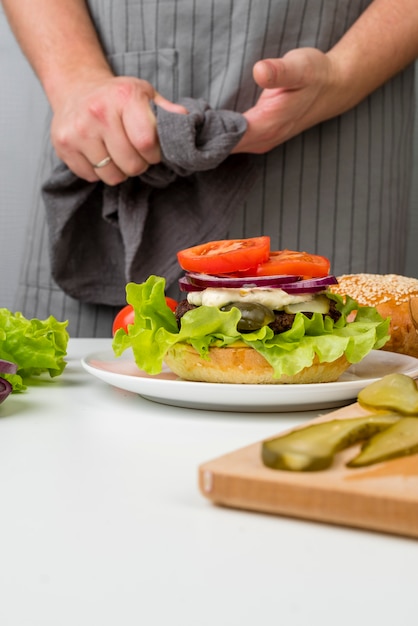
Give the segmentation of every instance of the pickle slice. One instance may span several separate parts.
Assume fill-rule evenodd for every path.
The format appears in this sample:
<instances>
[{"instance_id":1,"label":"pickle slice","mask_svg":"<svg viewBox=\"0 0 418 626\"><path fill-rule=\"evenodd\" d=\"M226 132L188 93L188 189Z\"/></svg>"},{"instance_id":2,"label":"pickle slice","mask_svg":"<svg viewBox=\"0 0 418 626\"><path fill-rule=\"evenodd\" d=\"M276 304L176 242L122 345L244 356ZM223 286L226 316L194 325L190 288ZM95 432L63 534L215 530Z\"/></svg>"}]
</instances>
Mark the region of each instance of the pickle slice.
<instances>
[{"instance_id":1,"label":"pickle slice","mask_svg":"<svg viewBox=\"0 0 418 626\"><path fill-rule=\"evenodd\" d=\"M415 381L405 374L394 373L385 376L379 380L369 385L360 391L358 395L358 401L361 406L368 409L377 409L395 411L404 415L418 415L418 390Z\"/></svg>"},{"instance_id":2,"label":"pickle slice","mask_svg":"<svg viewBox=\"0 0 418 626\"><path fill-rule=\"evenodd\" d=\"M259 303L243 302L233 302L226 305L221 308L222 311L229 311L233 308L237 308L241 312L241 317L237 324L237 329L242 332L248 332L259 329L271 323L276 319L273 311L267 307Z\"/></svg>"},{"instance_id":3,"label":"pickle slice","mask_svg":"<svg viewBox=\"0 0 418 626\"><path fill-rule=\"evenodd\" d=\"M404 417L384 431L375 435L365 443L360 453L347 464L348 467L362 467L389 460L414 454L418 452L418 419L415 417Z\"/></svg>"},{"instance_id":4,"label":"pickle slice","mask_svg":"<svg viewBox=\"0 0 418 626\"><path fill-rule=\"evenodd\" d=\"M292 471L317 471L326 469L331 465L336 453L374 435L379 432L391 426L401 418L396 415L373 415L365 417L335 420L314 424L262 442L262 461L268 468Z\"/></svg>"}]
</instances>

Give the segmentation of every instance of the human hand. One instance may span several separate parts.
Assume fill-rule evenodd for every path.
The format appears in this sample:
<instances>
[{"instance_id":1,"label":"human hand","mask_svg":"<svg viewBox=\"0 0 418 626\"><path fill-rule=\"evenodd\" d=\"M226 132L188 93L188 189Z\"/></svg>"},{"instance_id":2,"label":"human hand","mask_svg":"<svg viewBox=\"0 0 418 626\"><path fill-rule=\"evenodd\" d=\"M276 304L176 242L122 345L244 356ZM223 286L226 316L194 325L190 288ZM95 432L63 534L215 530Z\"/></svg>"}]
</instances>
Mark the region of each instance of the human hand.
<instances>
[{"instance_id":1,"label":"human hand","mask_svg":"<svg viewBox=\"0 0 418 626\"><path fill-rule=\"evenodd\" d=\"M116 185L129 177L141 174L148 169L149 165L160 162L161 156L155 117L150 107L150 101L170 111L181 114L187 113L186 109L165 99L146 81L132 77L116 77L111 74L88 80L84 79L73 88L53 103L54 115L51 128L51 139L57 154L76 175L90 182L102 180L109 185ZM93 166L103 161L103 165L98 168Z\"/></svg>"},{"instance_id":2,"label":"human hand","mask_svg":"<svg viewBox=\"0 0 418 626\"><path fill-rule=\"evenodd\" d=\"M270 150L310 127L339 113L339 102L335 69L329 57L317 49L309 48L301 48L289 52L283 58L262 60L256 63L253 69L253 75L256 82L263 90L255 106L244 113L248 126L247 131L233 152L246 152L262 154Z\"/></svg>"}]
</instances>

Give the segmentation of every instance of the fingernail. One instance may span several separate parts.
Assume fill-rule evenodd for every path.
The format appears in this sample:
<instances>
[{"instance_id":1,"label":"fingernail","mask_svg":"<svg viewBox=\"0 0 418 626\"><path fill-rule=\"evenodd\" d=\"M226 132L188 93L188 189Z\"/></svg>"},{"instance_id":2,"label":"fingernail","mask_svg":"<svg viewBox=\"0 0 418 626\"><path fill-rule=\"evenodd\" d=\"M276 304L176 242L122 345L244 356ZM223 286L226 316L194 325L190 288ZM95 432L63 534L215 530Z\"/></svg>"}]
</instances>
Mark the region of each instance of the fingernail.
<instances>
[{"instance_id":1,"label":"fingernail","mask_svg":"<svg viewBox=\"0 0 418 626\"><path fill-rule=\"evenodd\" d=\"M270 83L274 81L274 71L272 65L267 61L263 61L263 67L265 75L265 80Z\"/></svg>"}]
</instances>

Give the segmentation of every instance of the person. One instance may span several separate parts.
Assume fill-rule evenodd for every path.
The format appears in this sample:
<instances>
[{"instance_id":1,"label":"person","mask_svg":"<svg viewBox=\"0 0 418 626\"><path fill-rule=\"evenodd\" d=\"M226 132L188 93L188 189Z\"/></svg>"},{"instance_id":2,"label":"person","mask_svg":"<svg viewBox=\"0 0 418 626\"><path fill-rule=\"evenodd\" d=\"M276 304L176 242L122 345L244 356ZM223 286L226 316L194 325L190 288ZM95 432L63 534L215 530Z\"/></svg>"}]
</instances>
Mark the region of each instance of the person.
<instances>
[{"instance_id":1,"label":"person","mask_svg":"<svg viewBox=\"0 0 418 626\"><path fill-rule=\"evenodd\" d=\"M3 0L3 6L17 39L42 84L51 106L51 120L40 175L40 185L60 160L81 180L114 188L140 176L161 160L161 148L152 102L177 115L188 115L180 97L203 98L211 107L239 112L246 120L247 129L230 155L252 154L261 172L245 199L235 211L224 237L237 238L269 234L273 249L298 249L329 256L333 273L370 272L404 272L414 112L414 61L418 55L418 5L415 0L346 0L336 3L329 0L270 0L256 5L249 0L172 1L114 0ZM16 308L28 316L68 318L72 336L108 336L117 306L78 300L65 293L51 277L43 199L39 196L33 211Z\"/></svg>"}]
</instances>

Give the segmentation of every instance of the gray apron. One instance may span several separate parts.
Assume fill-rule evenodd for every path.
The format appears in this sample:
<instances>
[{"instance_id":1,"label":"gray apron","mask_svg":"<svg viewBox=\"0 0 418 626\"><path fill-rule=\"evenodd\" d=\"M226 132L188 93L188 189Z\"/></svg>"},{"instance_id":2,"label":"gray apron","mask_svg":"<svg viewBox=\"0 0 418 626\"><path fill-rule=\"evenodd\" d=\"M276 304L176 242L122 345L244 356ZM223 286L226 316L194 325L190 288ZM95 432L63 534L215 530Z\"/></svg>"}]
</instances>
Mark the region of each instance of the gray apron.
<instances>
[{"instance_id":1,"label":"gray apron","mask_svg":"<svg viewBox=\"0 0 418 626\"><path fill-rule=\"evenodd\" d=\"M412 134L414 110L414 72L411 66L348 113L313 128L263 156L258 157L261 174L244 202L237 209L225 237L246 237L269 234L274 249L291 248L322 254L330 258L333 273L373 272L380 273L400 273L404 272L412 156ZM261 2L222 0L89 0L88 5L105 50L116 73L134 75L148 80L168 99L176 101L183 97L203 98L213 107L243 112L255 103L259 93L252 79L252 65L261 58L278 57L294 48L308 46L326 51L335 44L369 4L369 0L268 0ZM98 306L76 300L63 293L51 278L44 207L40 196L32 213L25 259L15 308L28 316L45 317L51 314L68 321L71 336L110 336L112 319L117 307ZM39 185L47 179L56 161L46 133L45 158L39 171ZM168 292L178 295L174 284Z\"/></svg>"}]
</instances>

